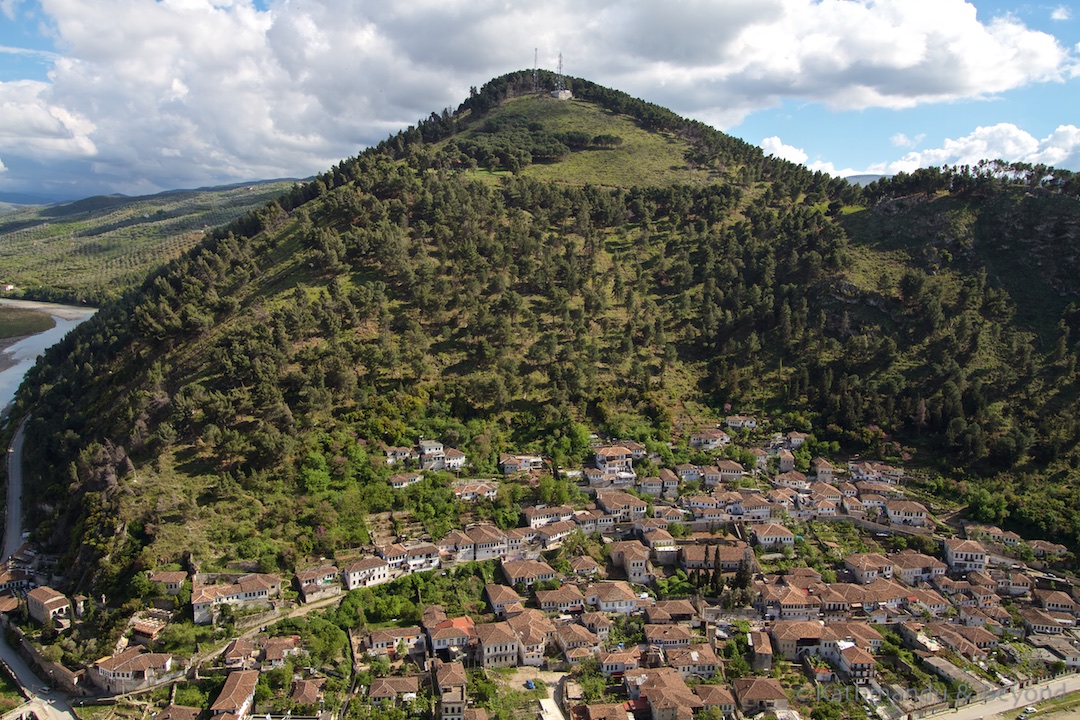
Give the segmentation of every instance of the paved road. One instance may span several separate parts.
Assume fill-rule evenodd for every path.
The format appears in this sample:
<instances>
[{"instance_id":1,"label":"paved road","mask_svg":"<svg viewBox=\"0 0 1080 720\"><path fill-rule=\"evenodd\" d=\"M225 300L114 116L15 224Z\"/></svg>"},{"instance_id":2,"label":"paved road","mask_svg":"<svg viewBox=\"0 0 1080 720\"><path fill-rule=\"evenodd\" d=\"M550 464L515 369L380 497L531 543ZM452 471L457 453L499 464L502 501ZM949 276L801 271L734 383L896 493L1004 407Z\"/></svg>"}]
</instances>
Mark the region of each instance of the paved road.
<instances>
[{"instance_id":1,"label":"paved road","mask_svg":"<svg viewBox=\"0 0 1080 720\"><path fill-rule=\"evenodd\" d=\"M955 711L951 710L927 717L936 720L979 720L1001 714L1011 717L1023 710L1026 706L1074 692L1080 691L1080 674L1069 674L1024 688L1020 688L995 699L962 707ZM1038 714L1031 719L1037 720Z\"/></svg>"},{"instance_id":2,"label":"paved road","mask_svg":"<svg viewBox=\"0 0 1080 720\"><path fill-rule=\"evenodd\" d=\"M47 720L77 720L70 707L64 693L48 690L45 684L0 634L0 657L14 673L17 681L31 697L30 701L7 714L5 718L19 717L31 711L40 718ZM14 553L22 545L22 455L24 428L20 423L8 452L8 486L4 544L4 559Z\"/></svg>"},{"instance_id":3,"label":"paved road","mask_svg":"<svg viewBox=\"0 0 1080 720\"><path fill-rule=\"evenodd\" d=\"M7 714L5 718L17 717L31 711L44 720L78 720L72 711L65 694L58 691L47 690L44 683L34 673L16 651L0 637L0 657L13 672L18 682L32 698L29 702Z\"/></svg>"},{"instance_id":4,"label":"paved road","mask_svg":"<svg viewBox=\"0 0 1080 720\"><path fill-rule=\"evenodd\" d=\"M21 524L22 512L22 488L23 484L22 459L25 421L20 424L15 433L7 454L8 467L7 510L5 525L3 559L9 558L22 544L22 528Z\"/></svg>"}]
</instances>

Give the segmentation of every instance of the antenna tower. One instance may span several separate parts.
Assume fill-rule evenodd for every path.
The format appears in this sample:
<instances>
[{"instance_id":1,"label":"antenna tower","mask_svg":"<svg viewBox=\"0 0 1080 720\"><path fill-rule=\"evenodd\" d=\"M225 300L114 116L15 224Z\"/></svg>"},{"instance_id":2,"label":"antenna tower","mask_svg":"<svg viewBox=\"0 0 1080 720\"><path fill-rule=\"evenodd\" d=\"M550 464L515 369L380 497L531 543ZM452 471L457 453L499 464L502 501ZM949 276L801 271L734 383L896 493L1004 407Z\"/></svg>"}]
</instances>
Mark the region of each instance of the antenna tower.
<instances>
[{"instance_id":1,"label":"antenna tower","mask_svg":"<svg viewBox=\"0 0 1080 720\"><path fill-rule=\"evenodd\" d=\"M564 83L563 72L563 61L561 51L558 58L558 65L557 82L556 89L559 93L565 89Z\"/></svg>"},{"instance_id":2,"label":"antenna tower","mask_svg":"<svg viewBox=\"0 0 1080 720\"><path fill-rule=\"evenodd\" d=\"M534 64L532 76L533 84L533 93L539 93L539 82L538 59L538 49L534 47Z\"/></svg>"}]
</instances>

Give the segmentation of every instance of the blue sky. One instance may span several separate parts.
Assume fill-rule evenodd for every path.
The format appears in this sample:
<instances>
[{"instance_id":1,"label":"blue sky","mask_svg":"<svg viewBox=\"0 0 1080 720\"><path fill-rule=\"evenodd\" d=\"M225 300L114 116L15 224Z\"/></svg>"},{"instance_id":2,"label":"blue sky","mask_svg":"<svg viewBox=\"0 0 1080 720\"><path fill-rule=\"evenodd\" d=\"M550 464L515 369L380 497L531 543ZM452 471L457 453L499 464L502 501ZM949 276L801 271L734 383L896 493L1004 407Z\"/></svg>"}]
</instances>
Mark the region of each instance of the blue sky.
<instances>
[{"instance_id":1,"label":"blue sky","mask_svg":"<svg viewBox=\"0 0 1080 720\"><path fill-rule=\"evenodd\" d=\"M880 173L996 158L1053 164L1080 172L1080 12L1069 2L1013 2L993 0L539 0L532 3L476 0L0 0L0 192L40 193L69 198L111 192L131 194L274 177L303 177L323 170L435 110L457 106L474 84L531 64L535 47L542 66L553 69L561 51L566 71L700 119L776 154L834 174Z\"/></svg>"}]
</instances>

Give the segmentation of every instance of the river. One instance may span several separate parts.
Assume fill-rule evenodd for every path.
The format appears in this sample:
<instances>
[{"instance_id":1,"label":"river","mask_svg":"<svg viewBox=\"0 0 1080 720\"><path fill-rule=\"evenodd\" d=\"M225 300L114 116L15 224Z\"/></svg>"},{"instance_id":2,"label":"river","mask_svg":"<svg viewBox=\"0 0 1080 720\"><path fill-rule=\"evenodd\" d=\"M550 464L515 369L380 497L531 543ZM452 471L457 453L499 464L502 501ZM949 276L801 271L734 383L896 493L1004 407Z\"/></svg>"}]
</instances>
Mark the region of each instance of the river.
<instances>
[{"instance_id":1,"label":"river","mask_svg":"<svg viewBox=\"0 0 1080 720\"><path fill-rule=\"evenodd\" d=\"M41 302L7 299L0 299L0 306L5 306L39 310L53 317L55 324L53 328L27 337L0 351L8 362L2 363L3 367L12 364L0 372L0 420L5 418L18 388L27 372L34 364L36 360L49 347L57 343L72 329L92 316L97 309Z\"/></svg>"}]
</instances>

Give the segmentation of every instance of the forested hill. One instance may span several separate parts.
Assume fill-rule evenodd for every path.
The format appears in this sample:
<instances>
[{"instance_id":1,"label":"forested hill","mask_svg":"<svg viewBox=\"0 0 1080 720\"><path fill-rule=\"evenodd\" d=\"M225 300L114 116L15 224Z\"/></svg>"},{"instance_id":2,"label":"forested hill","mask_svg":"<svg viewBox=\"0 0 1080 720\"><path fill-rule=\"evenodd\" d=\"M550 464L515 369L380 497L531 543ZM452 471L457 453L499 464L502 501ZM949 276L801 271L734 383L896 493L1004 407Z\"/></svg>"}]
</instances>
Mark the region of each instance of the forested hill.
<instances>
[{"instance_id":1,"label":"forested hill","mask_svg":"<svg viewBox=\"0 0 1080 720\"><path fill-rule=\"evenodd\" d=\"M723 416L727 405L786 419L847 451L887 457L907 452L906 466L929 468L927 487L972 501L972 513L1028 532L1075 540L1080 530L1076 401L1077 177L1050 169L996 165L898 176L863 188L763 155L758 148L616 91L575 79L570 102L533 94L531 74L515 72L473 93L456 112L437 113L218 232L83 325L38 365L19 398L19 412L30 414L27 444L41 502L33 509L40 539L66 551L73 585L120 593L130 573L190 554L206 569L239 559L278 569L367 540L366 514L396 507L377 449L433 436L465 451L476 472L493 472L500 452L540 450L565 466L587 457L588 430L643 441L658 449ZM442 486L414 511L441 530L456 521Z\"/></svg>"}]
</instances>

